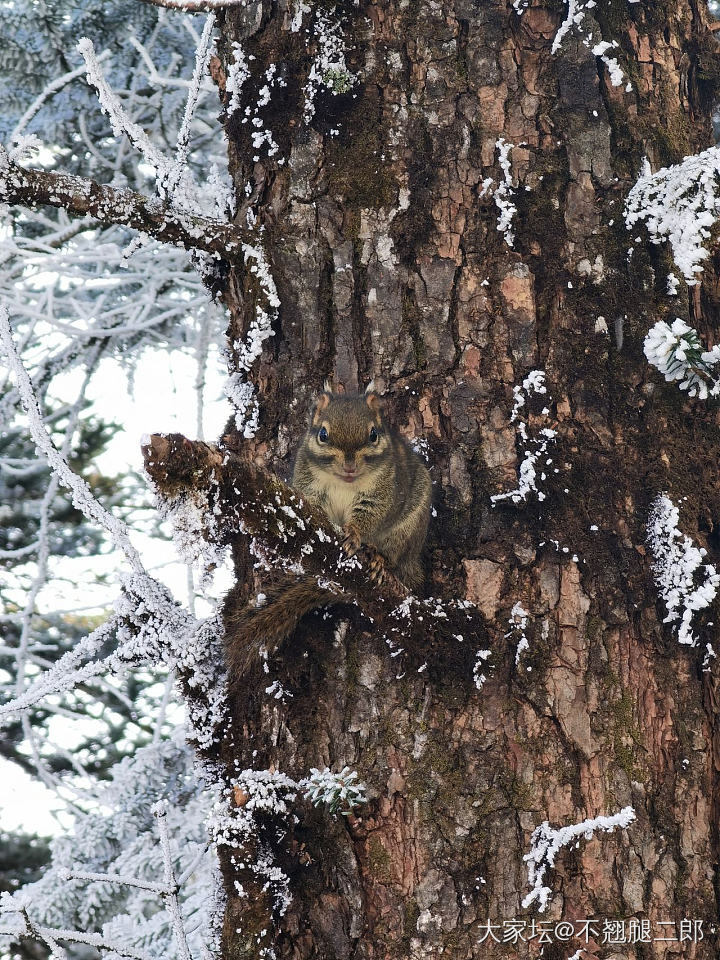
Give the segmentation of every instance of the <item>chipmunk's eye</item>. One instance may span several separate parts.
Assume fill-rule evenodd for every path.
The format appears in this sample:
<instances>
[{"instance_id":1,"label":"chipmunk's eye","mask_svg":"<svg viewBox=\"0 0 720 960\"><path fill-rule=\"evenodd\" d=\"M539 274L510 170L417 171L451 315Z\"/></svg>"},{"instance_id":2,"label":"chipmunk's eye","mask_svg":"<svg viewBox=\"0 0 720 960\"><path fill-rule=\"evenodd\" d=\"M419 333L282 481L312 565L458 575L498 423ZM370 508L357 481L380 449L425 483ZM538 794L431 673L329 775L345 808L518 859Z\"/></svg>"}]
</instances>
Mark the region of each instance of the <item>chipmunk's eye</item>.
<instances>
[{"instance_id":1,"label":"chipmunk's eye","mask_svg":"<svg viewBox=\"0 0 720 960\"><path fill-rule=\"evenodd\" d=\"M323 444L327 443L328 437L328 431L323 425L318 432L317 438L319 443Z\"/></svg>"},{"instance_id":2,"label":"chipmunk's eye","mask_svg":"<svg viewBox=\"0 0 720 960\"><path fill-rule=\"evenodd\" d=\"M369 442L375 445L378 441L378 434L374 426L370 428L369 437Z\"/></svg>"}]
</instances>

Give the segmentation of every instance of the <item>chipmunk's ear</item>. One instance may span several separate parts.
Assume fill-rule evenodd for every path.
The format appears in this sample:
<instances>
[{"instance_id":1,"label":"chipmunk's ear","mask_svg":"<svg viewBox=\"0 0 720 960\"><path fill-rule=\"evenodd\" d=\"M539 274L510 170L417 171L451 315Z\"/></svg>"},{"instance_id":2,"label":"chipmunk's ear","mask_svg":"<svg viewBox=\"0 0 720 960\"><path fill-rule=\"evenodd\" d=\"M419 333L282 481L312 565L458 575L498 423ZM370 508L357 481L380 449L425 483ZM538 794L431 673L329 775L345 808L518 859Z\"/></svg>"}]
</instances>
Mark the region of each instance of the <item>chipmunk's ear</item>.
<instances>
[{"instance_id":1,"label":"chipmunk's ear","mask_svg":"<svg viewBox=\"0 0 720 960\"><path fill-rule=\"evenodd\" d=\"M326 381L324 392L319 395L312 405L310 413L310 425L314 426L319 424L322 414L327 408L330 403L333 394L331 389L327 389L328 385L328 381Z\"/></svg>"},{"instance_id":2,"label":"chipmunk's ear","mask_svg":"<svg viewBox=\"0 0 720 960\"><path fill-rule=\"evenodd\" d=\"M380 420L384 405L381 398L374 388L374 379L368 386L365 391L365 397L367 405L375 416L376 420Z\"/></svg>"}]
</instances>

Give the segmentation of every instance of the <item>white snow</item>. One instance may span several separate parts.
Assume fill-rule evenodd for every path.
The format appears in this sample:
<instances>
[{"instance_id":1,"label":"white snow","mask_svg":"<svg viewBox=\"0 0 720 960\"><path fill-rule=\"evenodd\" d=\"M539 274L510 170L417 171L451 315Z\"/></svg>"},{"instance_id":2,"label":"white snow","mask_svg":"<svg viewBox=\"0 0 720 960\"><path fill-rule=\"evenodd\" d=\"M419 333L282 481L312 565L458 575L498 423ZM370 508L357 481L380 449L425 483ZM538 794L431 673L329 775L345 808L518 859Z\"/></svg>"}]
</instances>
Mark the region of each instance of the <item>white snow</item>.
<instances>
[{"instance_id":1,"label":"white snow","mask_svg":"<svg viewBox=\"0 0 720 960\"><path fill-rule=\"evenodd\" d=\"M676 624L678 642L693 646L697 645L698 639L692 629L692 622L697 612L710 606L716 595L720 578L714 565L705 562L707 551L696 546L691 539L679 530L679 510L664 492L654 500L647 527L648 539L653 555L653 569L658 590L667 610L664 622Z\"/></svg>"},{"instance_id":2,"label":"white snow","mask_svg":"<svg viewBox=\"0 0 720 960\"><path fill-rule=\"evenodd\" d=\"M538 912L544 912L550 901L552 889L544 884L546 871L554 866L556 856L563 847L582 837L589 840L596 831L613 832L616 827L627 828L636 818L633 808L628 806L613 816L601 816L568 826L557 828L550 827L549 822L545 821L534 829L531 840L531 851L522 858L528 863L528 880L534 889L522 900L522 907L526 908L538 900Z\"/></svg>"},{"instance_id":3,"label":"white snow","mask_svg":"<svg viewBox=\"0 0 720 960\"><path fill-rule=\"evenodd\" d=\"M503 138L499 138L496 143L499 154L498 161L503 173L503 181L496 187L494 195L494 201L499 211L497 223L497 229L504 234L505 240L509 247L513 247L515 237L512 222L517 210L512 198L514 192L511 169L510 152L514 145L508 142Z\"/></svg>"},{"instance_id":4,"label":"white snow","mask_svg":"<svg viewBox=\"0 0 720 960\"><path fill-rule=\"evenodd\" d=\"M523 381L522 385L513 387L514 401L510 422L517 422L516 432L524 447L523 458L519 468L518 487L503 494L492 495L490 499L493 506L504 500L511 500L515 503L526 501L531 493L535 492L539 501L545 500L546 495L538 486L538 482L547 478L540 461L546 466L552 464L552 459L546 456L550 444L555 440L556 431L547 427L541 428L535 437L529 436L527 423L520 418L520 412L532 394L547 394L544 371L534 369ZM545 416L549 412L549 408L544 408Z\"/></svg>"},{"instance_id":5,"label":"white snow","mask_svg":"<svg viewBox=\"0 0 720 960\"><path fill-rule=\"evenodd\" d=\"M644 161L641 174L629 193L625 204L625 221L629 231L640 221L646 225L652 243L669 240L675 262L688 284L693 285L699 282L698 276L709 253L707 246L720 206L718 179L720 172L720 147L714 146L696 155L687 156L681 163L652 172L648 160Z\"/></svg>"},{"instance_id":6,"label":"white snow","mask_svg":"<svg viewBox=\"0 0 720 960\"><path fill-rule=\"evenodd\" d=\"M670 325L663 321L658 321L649 331L644 342L644 352L649 362L659 370L668 382L680 381L679 388L703 400L709 395L714 397L720 395L720 344L707 351L703 350L698 333L683 320L678 318Z\"/></svg>"}]
</instances>

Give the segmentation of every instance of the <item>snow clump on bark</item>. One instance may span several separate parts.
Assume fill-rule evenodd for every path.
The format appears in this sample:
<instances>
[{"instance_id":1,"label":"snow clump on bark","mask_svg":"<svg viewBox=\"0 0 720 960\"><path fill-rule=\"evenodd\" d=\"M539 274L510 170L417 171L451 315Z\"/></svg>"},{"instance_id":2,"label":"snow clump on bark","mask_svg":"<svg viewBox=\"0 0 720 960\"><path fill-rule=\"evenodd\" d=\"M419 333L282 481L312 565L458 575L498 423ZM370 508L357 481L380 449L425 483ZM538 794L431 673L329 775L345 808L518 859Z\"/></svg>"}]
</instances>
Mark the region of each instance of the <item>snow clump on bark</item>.
<instances>
[{"instance_id":1,"label":"snow clump on bark","mask_svg":"<svg viewBox=\"0 0 720 960\"><path fill-rule=\"evenodd\" d=\"M518 487L505 493L493 495L490 499L493 506L499 501L510 500L515 503L526 501L530 493L534 491L541 502L547 495L537 487L537 482L546 480L546 473L539 465L541 458L545 458L544 466L552 465L552 458L546 457L549 444L555 440L556 431L550 428L542 428L535 437L529 436L526 422L519 419L520 411L533 394L547 394L544 371L536 370L530 372L521 385L513 388L515 402L510 419L511 423L518 421L516 429L518 436L524 443L523 459L519 469ZM546 415L550 412L546 406L542 412Z\"/></svg>"},{"instance_id":2,"label":"snow clump on bark","mask_svg":"<svg viewBox=\"0 0 720 960\"><path fill-rule=\"evenodd\" d=\"M712 147L698 154L686 157L681 163L652 172L648 160L644 161L642 173L628 195L625 210L625 223L630 230L638 222L645 223L652 242L658 244L665 240L670 242L675 263L682 272L688 286L699 283L698 275L703 269L703 261L710 255L706 245L720 209L718 178L720 174L720 147Z\"/></svg>"},{"instance_id":3,"label":"snow clump on bark","mask_svg":"<svg viewBox=\"0 0 720 960\"><path fill-rule=\"evenodd\" d=\"M653 566L655 581L667 611L664 623L677 623L677 636L680 643L695 646L698 641L692 630L692 620L697 612L710 606L716 595L720 577L714 565L704 563L707 550L696 546L691 539L678 529L679 510L665 493L661 493L653 503L647 526L648 540L654 557Z\"/></svg>"}]
</instances>

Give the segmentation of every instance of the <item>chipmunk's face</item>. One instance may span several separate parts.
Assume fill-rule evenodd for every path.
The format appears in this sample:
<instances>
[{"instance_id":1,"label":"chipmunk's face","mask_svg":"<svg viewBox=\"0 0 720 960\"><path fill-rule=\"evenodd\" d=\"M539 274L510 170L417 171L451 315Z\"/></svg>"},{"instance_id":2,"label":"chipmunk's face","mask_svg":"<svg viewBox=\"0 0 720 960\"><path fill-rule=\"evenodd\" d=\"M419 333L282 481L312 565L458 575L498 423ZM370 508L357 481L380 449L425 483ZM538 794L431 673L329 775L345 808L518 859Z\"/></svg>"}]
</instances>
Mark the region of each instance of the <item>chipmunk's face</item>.
<instances>
[{"instance_id":1,"label":"chipmunk's face","mask_svg":"<svg viewBox=\"0 0 720 960\"><path fill-rule=\"evenodd\" d=\"M308 440L308 451L318 468L349 485L354 484L380 467L389 453L390 443L382 417L380 400L374 392L359 396L336 395L326 392L319 397L312 414Z\"/></svg>"}]
</instances>

